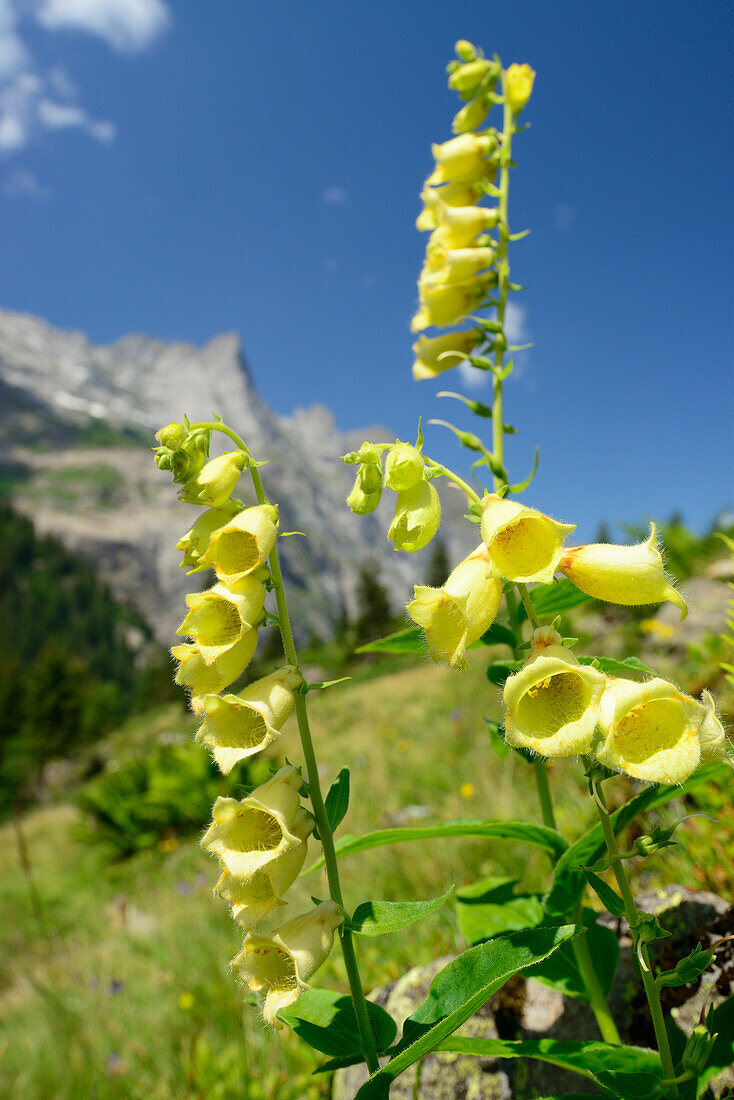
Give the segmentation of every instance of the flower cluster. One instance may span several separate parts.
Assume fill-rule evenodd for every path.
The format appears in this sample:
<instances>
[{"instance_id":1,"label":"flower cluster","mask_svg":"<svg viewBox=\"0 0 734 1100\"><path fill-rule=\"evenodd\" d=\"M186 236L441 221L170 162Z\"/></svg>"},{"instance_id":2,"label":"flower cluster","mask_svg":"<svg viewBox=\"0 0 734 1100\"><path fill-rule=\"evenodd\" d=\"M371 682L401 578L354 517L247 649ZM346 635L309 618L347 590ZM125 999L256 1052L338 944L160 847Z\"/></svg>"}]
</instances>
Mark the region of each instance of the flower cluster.
<instances>
[{"instance_id":1,"label":"flower cluster","mask_svg":"<svg viewBox=\"0 0 734 1100\"><path fill-rule=\"evenodd\" d=\"M270 577L267 561L278 535L278 508L265 502L248 508L232 496L241 473L251 463L249 454L241 449L207 461L209 432L194 432L175 422L159 432L158 467L171 470L182 485L180 499L207 508L176 544L183 554L181 565L192 574L213 568L217 579L211 588L186 596L188 611L177 632L191 640L171 649L178 663L176 681L188 690L193 711L201 720L195 739L207 747L223 774L278 738L304 682L298 669L288 664L233 694L225 689L241 676L255 653ZM231 964L240 979L252 990L264 992L264 1019L275 1027L278 1010L294 1002L332 948L334 930L343 922L343 912L331 901L287 922L269 936L254 931L261 920L286 903L283 896L301 871L315 821L300 802L301 774L289 764L241 800L219 797L213 808L213 819L201 842L219 860L221 873L215 892L230 905L232 914L245 933L242 949Z\"/></svg>"}]
</instances>

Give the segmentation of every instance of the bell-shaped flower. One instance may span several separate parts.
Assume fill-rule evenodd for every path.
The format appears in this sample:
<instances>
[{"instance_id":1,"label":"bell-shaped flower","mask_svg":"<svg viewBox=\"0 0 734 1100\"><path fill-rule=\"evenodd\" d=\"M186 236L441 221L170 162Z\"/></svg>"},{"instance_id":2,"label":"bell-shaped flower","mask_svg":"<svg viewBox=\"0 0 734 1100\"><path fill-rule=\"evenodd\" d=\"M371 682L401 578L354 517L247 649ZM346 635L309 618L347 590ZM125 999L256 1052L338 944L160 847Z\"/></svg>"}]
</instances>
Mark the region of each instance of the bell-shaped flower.
<instances>
[{"instance_id":1,"label":"bell-shaped flower","mask_svg":"<svg viewBox=\"0 0 734 1100\"><path fill-rule=\"evenodd\" d=\"M232 966L241 981L253 992L265 991L263 1014L266 1021L272 1028L278 1026L277 1015L280 1010L295 1003L302 991L308 988L307 981L321 966L332 949L335 931L343 921L343 912L333 901L322 903L306 914L297 917L286 923L271 936L252 934L245 937L241 951L232 961Z\"/></svg>"},{"instance_id":2,"label":"bell-shaped flower","mask_svg":"<svg viewBox=\"0 0 734 1100\"><path fill-rule=\"evenodd\" d=\"M473 553L457 565L441 588L415 585L414 598L407 606L407 613L425 632L429 656L436 662L446 661L452 669L463 670L469 667L465 657L466 649L487 630L496 617L502 593L502 582L490 560L483 542Z\"/></svg>"},{"instance_id":3,"label":"bell-shaped flower","mask_svg":"<svg viewBox=\"0 0 734 1100\"><path fill-rule=\"evenodd\" d=\"M200 567L213 567L219 579L231 584L250 574L262 564L270 553L277 537L278 510L274 505L262 504L240 510L229 522L213 531L207 548L200 558Z\"/></svg>"},{"instance_id":4,"label":"bell-shaped flower","mask_svg":"<svg viewBox=\"0 0 734 1100\"><path fill-rule=\"evenodd\" d=\"M435 196L432 201L437 227L431 235L427 246L429 253L438 246L454 249L470 246L477 235L495 227L498 222L499 214L496 208L477 206L448 206L441 198L439 192L435 192Z\"/></svg>"},{"instance_id":5,"label":"bell-shaped flower","mask_svg":"<svg viewBox=\"0 0 734 1100\"><path fill-rule=\"evenodd\" d=\"M416 357L412 367L414 380L434 378L440 373L456 366L484 341L484 335L481 329L470 329L429 338L421 335L411 349Z\"/></svg>"},{"instance_id":6,"label":"bell-shaped flower","mask_svg":"<svg viewBox=\"0 0 734 1100\"><path fill-rule=\"evenodd\" d=\"M546 757L563 757L589 752L599 716L606 679L603 673L590 666L582 666L571 650L563 646L561 637L549 627L535 630L529 659L520 671L507 679L504 689L504 701L506 706L505 737L511 746L530 750Z\"/></svg>"},{"instance_id":7,"label":"bell-shaped flower","mask_svg":"<svg viewBox=\"0 0 734 1100\"><path fill-rule=\"evenodd\" d=\"M236 485L242 470L246 467L249 460L248 456L244 451L228 452L207 462L197 474L186 482L179 494L180 499L189 503L209 506L213 508L222 508L229 499Z\"/></svg>"},{"instance_id":8,"label":"bell-shaped flower","mask_svg":"<svg viewBox=\"0 0 734 1100\"><path fill-rule=\"evenodd\" d=\"M215 893L230 905L233 919L246 931L251 931L255 925L277 907L285 905L284 895L300 873L307 853L307 840L303 839L271 861L246 879L236 878L227 871L223 871L215 887Z\"/></svg>"},{"instance_id":9,"label":"bell-shaped flower","mask_svg":"<svg viewBox=\"0 0 734 1100\"><path fill-rule=\"evenodd\" d=\"M202 658L206 664L211 664L261 621L266 592L263 581L268 572L263 566L233 584L217 583L209 590L185 596L189 611L175 633L191 637L199 649Z\"/></svg>"},{"instance_id":10,"label":"bell-shaped flower","mask_svg":"<svg viewBox=\"0 0 734 1100\"><path fill-rule=\"evenodd\" d=\"M217 764L223 773L228 774L235 764L261 750L278 737L294 706L294 693L303 681L300 673L292 666L285 667L250 684L238 694L208 695L203 700L204 719L196 735L197 742L208 746Z\"/></svg>"},{"instance_id":11,"label":"bell-shaped flower","mask_svg":"<svg viewBox=\"0 0 734 1100\"><path fill-rule=\"evenodd\" d=\"M562 540L575 529L575 525L562 524L534 509L492 494L484 498L481 526L482 536L499 573L509 581L551 583L562 555Z\"/></svg>"},{"instance_id":12,"label":"bell-shaped flower","mask_svg":"<svg viewBox=\"0 0 734 1100\"><path fill-rule=\"evenodd\" d=\"M302 779L299 772L291 764L286 766L240 801L227 797L218 797L213 808L213 821L202 838L201 846L217 857L226 871L244 881L287 851L293 849L309 836L313 829L313 817L301 806L299 795Z\"/></svg>"},{"instance_id":13,"label":"bell-shaped flower","mask_svg":"<svg viewBox=\"0 0 734 1100\"><path fill-rule=\"evenodd\" d=\"M525 106L532 92L535 75L535 71L527 64L514 64L509 66L505 75L505 99L513 114L519 114Z\"/></svg>"},{"instance_id":14,"label":"bell-shaped flower","mask_svg":"<svg viewBox=\"0 0 734 1100\"><path fill-rule=\"evenodd\" d=\"M467 133L451 139L441 144L432 144L432 153L437 163L434 171L426 181L432 185L476 177L483 172L485 157L495 149L496 141L492 136Z\"/></svg>"},{"instance_id":15,"label":"bell-shaped flower","mask_svg":"<svg viewBox=\"0 0 734 1100\"><path fill-rule=\"evenodd\" d=\"M381 499L381 487L373 492L367 493L363 490L360 476L358 475L352 490L346 499L347 503L354 515L368 515L375 511Z\"/></svg>"},{"instance_id":16,"label":"bell-shaped flower","mask_svg":"<svg viewBox=\"0 0 734 1100\"><path fill-rule=\"evenodd\" d=\"M171 654L179 663L175 678L175 682L190 691L192 708L197 715L203 707L202 697L220 692L240 676L251 660L257 647L258 637L258 630L254 628L245 633L238 642L226 649L210 663L205 661L197 645L187 643L172 647Z\"/></svg>"},{"instance_id":17,"label":"bell-shaped flower","mask_svg":"<svg viewBox=\"0 0 734 1100\"><path fill-rule=\"evenodd\" d=\"M655 678L643 683L617 678L609 678L602 702L599 727L603 740L595 748L596 757L604 765L638 779L661 783L683 783L699 765L703 754L698 732L705 723L705 738L714 730L710 710L662 679Z\"/></svg>"},{"instance_id":18,"label":"bell-shaped flower","mask_svg":"<svg viewBox=\"0 0 734 1100\"><path fill-rule=\"evenodd\" d=\"M495 249L488 247L469 247L461 249L447 249L439 244L429 252L426 268L424 268L425 280L436 285L446 285L464 282L473 278L482 270L490 266L494 259Z\"/></svg>"},{"instance_id":19,"label":"bell-shaped flower","mask_svg":"<svg viewBox=\"0 0 734 1100\"><path fill-rule=\"evenodd\" d=\"M189 573L206 570L209 566L200 564L202 556L208 548L211 537L214 532L228 523L235 515L243 510L243 505L239 500L231 499L220 509L207 509L177 543L176 548L184 552L180 567L190 566Z\"/></svg>"},{"instance_id":20,"label":"bell-shaped flower","mask_svg":"<svg viewBox=\"0 0 734 1100\"><path fill-rule=\"evenodd\" d=\"M681 610L681 620L687 615L687 607L682 595L666 580L662 558L658 548L655 524L651 523L649 536L642 544L627 546L602 543L565 548L558 568L581 591L599 600L624 605L641 605L671 601Z\"/></svg>"},{"instance_id":21,"label":"bell-shaped flower","mask_svg":"<svg viewBox=\"0 0 734 1100\"><path fill-rule=\"evenodd\" d=\"M439 526L441 513L440 502L437 491L431 482L423 480L411 488L398 493L394 515L387 538L393 540L395 551L415 552L425 547L435 535Z\"/></svg>"},{"instance_id":22,"label":"bell-shaped flower","mask_svg":"<svg viewBox=\"0 0 734 1100\"><path fill-rule=\"evenodd\" d=\"M389 450L385 462L384 483L386 488L398 492L413 488L417 484L423 479L425 465L424 460L419 450L411 444L403 443L398 440Z\"/></svg>"},{"instance_id":23,"label":"bell-shaped flower","mask_svg":"<svg viewBox=\"0 0 734 1100\"><path fill-rule=\"evenodd\" d=\"M698 735L701 752L701 762L706 763L727 759L727 739L726 732L716 713L715 703L710 693L704 690L701 697L704 714Z\"/></svg>"},{"instance_id":24,"label":"bell-shaped flower","mask_svg":"<svg viewBox=\"0 0 734 1100\"><path fill-rule=\"evenodd\" d=\"M423 279L419 284L420 308L411 321L411 330L416 333L430 326L445 327L456 323L473 311L485 297L489 288L495 283L494 272L489 275L477 278L458 284L442 285Z\"/></svg>"},{"instance_id":25,"label":"bell-shaped flower","mask_svg":"<svg viewBox=\"0 0 734 1100\"><path fill-rule=\"evenodd\" d=\"M421 194L424 206L416 221L416 228L421 231L437 229L439 223L437 215L438 198L446 205L455 207L476 206L485 194L484 179L466 182L462 181L446 184L437 189L427 186ZM491 183L495 175L494 167L488 164L485 177Z\"/></svg>"}]
</instances>

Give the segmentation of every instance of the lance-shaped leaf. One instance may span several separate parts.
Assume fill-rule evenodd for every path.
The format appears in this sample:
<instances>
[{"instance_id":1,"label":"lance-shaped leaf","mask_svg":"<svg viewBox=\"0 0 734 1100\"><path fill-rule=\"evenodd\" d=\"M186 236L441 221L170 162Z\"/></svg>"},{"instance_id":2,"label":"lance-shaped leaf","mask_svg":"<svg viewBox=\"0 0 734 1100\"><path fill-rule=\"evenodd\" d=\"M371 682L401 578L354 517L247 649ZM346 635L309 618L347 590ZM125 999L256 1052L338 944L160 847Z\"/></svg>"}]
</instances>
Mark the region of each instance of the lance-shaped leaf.
<instances>
[{"instance_id":1,"label":"lance-shaped leaf","mask_svg":"<svg viewBox=\"0 0 734 1100\"><path fill-rule=\"evenodd\" d=\"M279 1019L284 1022L303 1040L320 1052L344 1060L363 1060L362 1045L357 1021L351 998L328 990L309 989L303 992L296 1003L279 1012ZM396 1023L382 1007L367 1001L367 1009L373 1035L378 1052L386 1051L396 1035Z\"/></svg>"},{"instance_id":2,"label":"lance-shaped leaf","mask_svg":"<svg viewBox=\"0 0 734 1100\"><path fill-rule=\"evenodd\" d=\"M423 902L368 901L358 906L349 922L349 926L354 933L366 936L379 936L397 931L419 920L433 912L444 904L452 894L454 888L452 885L446 893L439 897Z\"/></svg>"},{"instance_id":3,"label":"lance-shaped leaf","mask_svg":"<svg viewBox=\"0 0 734 1100\"><path fill-rule=\"evenodd\" d=\"M594 665L607 675L614 676L624 676L630 673L640 673L654 676L658 675L654 670L635 657L620 659L605 657L579 656L579 663L585 665Z\"/></svg>"},{"instance_id":4,"label":"lance-shaped leaf","mask_svg":"<svg viewBox=\"0 0 734 1100\"><path fill-rule=\"evenodd\" d=\"M530 598L536 613L540 616L560 614L584 603L589 602L590 598L573 585L565 578L561 578L548 585L540 585L530 591ZM525 608L521 605L518 609L518 618L521 622L526 616Z\"/></svg>"},{"instance_id":5,"label":"lance-shaped leaf","mask_svg":"<svg viewBox=\"0 0 734 1100\"><path fill-rule=\"evenodd\" d=\"M508 1041L490 1039L453 1037L439 1044L436 1050L487 1057L516 1058L531 1058L551 1064L578 1074L597 1084L601 1074L630 1074L651 1079L653 1085L657 1090L662 1077L662 1069L659 1056L656 1052L645 1048L625 1047L587 1040L575 1040L561 1041L550 1039Z\"/></svg>"},{"instance_id":6,"label":"lance-shaped leaf","mask_svg":"<svg viewBox=\"0 0 734 1100\"><path fill-rule=\"evenodd\" d=\"M392 1083L397 1076L447 1039L514 975L547 956L576 934L577 930L572 924L554 928L547 927L511 934L471 948L445 967L433 980L427 998L405 1022L401 1048L389 1062L370 1077L357 1094L356 1100L386 1100Z\"/></svg>"},{"instance_id":7,"label":"lance-shaped leaf","mask_svg":"<svg viewBox=\"0 0 734 1100\"><path fill-rule=\"evenodd\" d=\"M597 823L584 834L562 854L556 865L552 882L545 899L546 912L552 916L560 916L569 912L584 890L585 880L581 867L593 867L606 852L606 847L601 824ZM712 782L728 783L730 775L729 766L716 763L704 766L697 771L681 786L668 786L648 787L610 815L615 834L619 832L639 814L664 805L676 798L683 796L697 787Z\"/></svg>"},{"instance_id":8,"label":"lance-shaped leaf","mask_svg":"<svg viewBox=\"0 0 734 1100\"><path fill-rule=\"evenodd\" d=\"M542 825L520 821L467 820L459 819L440 824L416 827L403 827L379 830L359 836L344 835L335 842L336 858L344 858L349 855L397 843L456 837L475 837L479 838L498 837L524 842L541 849L555 862L569 845L564 837L555 830ZM308 873L325 865L322 857L303 872Z\"/></svg>"},{"instance_id":9,"label":"lance-shaped leaf","mask_svg":"<svg viewBox=\"0 0 734 1100\"><path fill-rule=\"evenodd\" d=\"M536 927L543 919L542 905L538 895L517 895L512 891L517 880L492 876L457 890L456 912L460 930L466 941L473 946L503 933Z\"/></svg>"},{"instance_id":10,"label":"lance-shaped leaf","mask_svg":"<svg viewBox=\"0 0 734 1100\"><path fill-rule=\"evenodd\" d=\"M587 868L583 868L583 872L589 885L595 892L610 913L617 918L625 916L625 909L623 900L614 890L597 875Z\"/></svg>"},{"instance_id":11,"label":"lance-shaped leaf","mask_svg":"<svg viewBox=\"0 0 734 1100\"><path fill-rule=\"evenodd\" d=\"M335 831L343 819L348 809L350 793L350 775L349 768L345 766L340 771L327 793L325 801L325 810L331 830Z\"/></svg>"},{"instance_id":12,"label":"lance-shaped leaf","mask_svg":"<svg viewBox=\"0 0 734 1100\"><path fill-rule=\"evenodd\" d=\"M522 662L518 661L496 661L490 663L486 669L486 676L490 683L502 688L508 679L522 668Z\"/></svg>"},{"instance_id":13,"label":"lance-shaped leaf","mask_svg":"<svg viewBox=\"0 0 734 1100\"><path fill-rule=\"evenodd\" d=\"M564 944L558 951L528 972L528 976L575 999L588 1001L587 989L571 944ZM614 931L597 923L598 913L589 908L583 908L583 920L586 931L586 941L603 992L606 996L611 990L619 958L619 945Z\"/></svg>"},{"instance_id":14,"label":"lance-shaped leaf","mask_svg":"<svg viewBox=\"0 0 734 1100\"><path fill-rule=\"evenodd\" d=\"M355 649L355 653L381 652L393 654L418 653L425 653L426 649L424 634L418 627L411 627L391 634L366 644Z\"/></svg>"}]
</instances>

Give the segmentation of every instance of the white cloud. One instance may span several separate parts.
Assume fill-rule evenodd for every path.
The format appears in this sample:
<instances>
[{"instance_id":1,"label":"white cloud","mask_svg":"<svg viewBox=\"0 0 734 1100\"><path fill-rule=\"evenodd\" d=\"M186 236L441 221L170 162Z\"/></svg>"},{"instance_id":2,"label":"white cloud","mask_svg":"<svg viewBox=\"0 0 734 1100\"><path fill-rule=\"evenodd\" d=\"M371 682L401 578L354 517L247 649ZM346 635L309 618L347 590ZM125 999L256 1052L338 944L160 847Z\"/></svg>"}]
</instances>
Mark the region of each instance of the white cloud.
<instances>
[{"instance_id":1,"label":"white cloud","mask_svg":"<svg viewBox=\"0 0 734 1100\"><path fill-rule=\"evenodd\" d=\"M16 74L27 63L27 53L17 30L17 18L15 10L10 0L0 0L0 80L6 79Z\"/></svg>"},{"instance_id":2,"label":"white cloud","mask_svg":"<svg viewBox=\"0 0 734 1100\"><path fill-rule=\"evenodd\" d=\"M347 193L344 188L336 185L331 185L324 190L322 197L325 204L344 204L347 200Z\"/></svg>"},{"instance_id":3,"label":"white cloud","mask_svg":"<svg viewBox=\"0 0 734 1100\"><path fill-rule=\"evenodd\" d=\"M570 205L564 202L556 204L553 210L553 218L554 228L560 232L564 232L569 229L576 216L576 210Z\"/></svg>"},{"instance_id":4,"label":"white cloud","mask_svg":"<svg viewBox=\"0 0 734 1100\"><path fill-rule=\"evenodd\" d=\"M115 124L108 120L95 120L91 118L86 110L78 105L60 103L44 97L39 100L36 109L38 119L42 126L50 130L60 130L74 128L78 128L100 142L108 143L114 139L116 132Z\"/></svg>"},{"instance_id":5,"label":"white cloud","mask_svg":"<svg viewBox=\"0 0 734 1100\"><path fill-rule=\"evenodd\" d=\"M33 172L21 169L11 171L3 182L2 193L6 198L17 199L30 199L38 201L46 201L53 195L53 189L47 185L41 183Z\"/></svg>"},{"instance_id":6,"label":"white cloud","mask_svg":"<svg viewBox=\"0 0 734 1100\"><path fill-rule=\"evenodd\" d=\"M167 29L171 21L171 14L164 0L42 0L36 14L37 21L47 30L67 30L88 33L99 37L114 49L123 52L136 52L146 48Z\"/></svg>"}]
</instances>

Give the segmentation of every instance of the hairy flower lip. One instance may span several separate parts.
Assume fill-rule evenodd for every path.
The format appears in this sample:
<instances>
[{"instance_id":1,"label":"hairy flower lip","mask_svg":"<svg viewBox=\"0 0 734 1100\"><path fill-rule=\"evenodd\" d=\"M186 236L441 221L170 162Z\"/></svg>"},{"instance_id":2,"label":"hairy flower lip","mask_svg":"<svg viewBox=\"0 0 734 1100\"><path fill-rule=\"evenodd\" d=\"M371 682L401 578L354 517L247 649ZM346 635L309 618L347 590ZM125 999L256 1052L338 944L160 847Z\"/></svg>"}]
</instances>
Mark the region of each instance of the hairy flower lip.
<instances>
[{"instance_id":1,"label":"hairy flower lip","mask_svg":"<svg viewBox=\"0 0 734 1100\"><path fill-rule=\"evenodd\" d=\"M221 582L202 592L187 595L186 600L189 611L175 633L192 637L206 665L210 665L235 645L260 622L265 599L264 574L256 571L229 585Z\"/></svg>"},{"instance_id":2,"label":"hairy flower lip","mask_svg":"<svg viewBox=\"0 0 734 1100\"><path fill-rule=\"evenodd\" d=\"M506 579L522 583L535 582L549 584L552 580L563 554L562 541L577 525L560 523L533 508L491 494L484 498L481 525L482 535L497 570Z\"/></svg>"},{"instance_id":3,"label":"hairy flower lip","mask_svg":"<svg viewBox=\"0 0 734 1100\"><path fill-rule=\"evenodd\" d=\"M192 696L192 708L197 712L198 702L205 695L218 693L239 677L251 660L257 646L258 634L254 628L245 633L236 643L217 656L210 663L206 663L197 645L185 643L172 647L171 655L180 662L175 677L175 682L189 690Z\"/></svg>"},{"instance_id":4,"label":"hairy flower lip","mask_svg":"<svg viewBox=\"0 0 734 1100\"><path fill-rule=\"evenodd\" d=\"M271 505L264 504L243 508L226 523L218 527L212 532L208 545L199 562L200 568L213 567L219 579L228 583L236 582L251 574L261 566L271 551L277 537L278 509Z\"/></svg>"},{"instance_id":5,"label":"hairy flower lip","mask_svg":"<svg viewBox=\"0 0 734 1100\"><path fill-rule=\"evenodd\" d=\"M441 509L438 494L432 482L422 480L416 485L397 494L395 512L386 538L393 541L396 551L416 552L426 546L434 536L440 524Z\"/></svg>"},{"instance_id":6,"label":"hairy flower lip","mask_svg":"<svg viewBox=\"0 0 734 1100\"><path fill-rule=\"evenodd\" d=\"M213 892L230 905L231 914L236 923L246 931L250 931L265 917L275 909L288 904L283 896L298 876L305 861L307 850L307 840L305 838L291 848L283 852L246 879L237 878L225 869L221 874Z\"/></svg>"}]
</instances>

